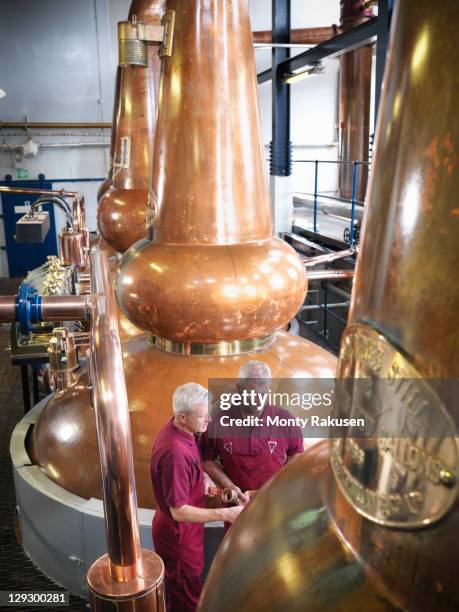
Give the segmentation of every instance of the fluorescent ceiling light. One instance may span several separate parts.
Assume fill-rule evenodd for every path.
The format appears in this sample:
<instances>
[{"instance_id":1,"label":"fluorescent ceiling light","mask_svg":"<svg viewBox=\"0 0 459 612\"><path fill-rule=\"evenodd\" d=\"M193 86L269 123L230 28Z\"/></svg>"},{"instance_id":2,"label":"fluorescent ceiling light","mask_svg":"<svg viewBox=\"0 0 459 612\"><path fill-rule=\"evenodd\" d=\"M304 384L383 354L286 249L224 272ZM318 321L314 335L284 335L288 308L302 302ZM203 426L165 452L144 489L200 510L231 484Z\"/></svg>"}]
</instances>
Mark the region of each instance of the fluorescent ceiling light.
<instances>
[{"instance_id":1,"label":"fluorescent ceiling light","mask_svg":"<svg viewBox=\"0 0 459 612\"><path fill-rule=\"evenodd\" d=\"M310 66L298 72L291 73L285 77L285 83L290 84L301 80L311 75L317 74L321 74L324 72L324 68L320 61L318 63Z\"/></svg>"},{"instance_id":2,"label":"fluorescent ceiling light","mask_svg":"<svg viewBox=\"0 0 459 612\"><path fill-rule=\"evenodd\" d=\"M6 92L2 89L0 89L0 98L2 98L6 96Z\"/></svg>"}]
</instances>

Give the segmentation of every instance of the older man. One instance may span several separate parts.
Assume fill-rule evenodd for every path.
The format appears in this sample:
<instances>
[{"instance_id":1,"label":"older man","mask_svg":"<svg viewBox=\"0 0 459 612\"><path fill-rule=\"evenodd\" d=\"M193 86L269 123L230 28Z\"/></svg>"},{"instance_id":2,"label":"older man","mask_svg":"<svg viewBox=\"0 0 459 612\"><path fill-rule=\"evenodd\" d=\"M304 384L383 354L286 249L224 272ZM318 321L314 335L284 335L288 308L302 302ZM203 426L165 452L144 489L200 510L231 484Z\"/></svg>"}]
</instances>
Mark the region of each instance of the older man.
<instances>
[{"instance_id":1,"label":"older man","mask_svg":"<svg viewBox=\"0 0 459 612\"><path fill-rule=\"evenodd\" d=\"M287 418L292 416L288 411L265 403L261 406L258 399L239 406L233 405L225 414L225 422L233 423L238 419L253 416L248 425L240 425L222 426L222 413L216 416L209 430L201 439L201 451L204 471L220 486L235 489L238 493L240 501L247 502L248 498L244 491L257 490L262 486L294 456L304 450L303 440L300 428L296 426L276 427L267 424L267 416L274 417ZM269 392L271 381L271 371L266 363L253 360L243 365L239 372L238 389L239 393L258 398Z\"/></svg>"},{"instance_id":2,"label":"older man","mask_svg":"<svg viewBox=\"0 0 459 612\"><path fill-rule=\"evenodd\" d=\"M171 612L190 612L196 609L201 589L201 575L204 564L204 522L219 520L233 522L243 507L208 509L203 508L205 491L214 483L203 472L195 435L206 431L209 420L207 389L196 383L188 383L177 388L173 395L173 406L174 418L162 428L153 447L151 459L151 476L157 507L153 523L153 539L155 550L162 558L165 564L167 610Z\"/></svg>"}]
</instances>

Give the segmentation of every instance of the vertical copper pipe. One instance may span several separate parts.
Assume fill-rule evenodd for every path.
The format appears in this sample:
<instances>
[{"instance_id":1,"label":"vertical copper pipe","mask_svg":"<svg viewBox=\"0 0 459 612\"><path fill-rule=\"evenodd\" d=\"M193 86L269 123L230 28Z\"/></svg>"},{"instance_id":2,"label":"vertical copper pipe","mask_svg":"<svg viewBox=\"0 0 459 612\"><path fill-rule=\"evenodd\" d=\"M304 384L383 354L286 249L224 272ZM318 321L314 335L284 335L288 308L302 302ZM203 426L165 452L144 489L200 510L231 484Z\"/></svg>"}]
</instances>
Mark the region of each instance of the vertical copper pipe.
<instances>
[{"instance_id":1,"label":"vertical copper pipe","mask_svg":"<svg viewBox=\"0 0 459 612\"><path fill-rule=\"evenodd\" d=\"M103 485L105 518L108 551L112 579L121 582L134 579L142 573L134 471L128 401L125 382L121 345L119 337L117 309L110 279L108 259L103 251L94 249L91 253L91 275L93 302L93 313L91 331L91 377L93 385L93 401L95 409Z\"/></svg>"},{"instance_id":2,"label":"vertical copper pipe","mask_svg":"<svg viewBox=\"0 0 459 612\"><path fill-rule=\"evenodd\" d=\"M150 222L147 207L150 188L159 81L161 66L157 46L148 45L148 67L142 67L129 65L120 68L119 95L113 144L113 160L111 177L112 188L105 193L99 202L98 213L98 228L105 240L119 252L123 252L136 241L146 236ZM152 25L158 25L165 10L165 0L134 0L129 10L129 20L135 16L137 20Z\"/></svg>"},{"instance_id":3,"label":"vertical copper pipe","mask_svg":"<svg viewBox=\"0 0 459 612\"><path fill-rule=\"evenodd\" d=\"M304 28L291 30L291 43L296 44L317 45L339 34L339 28L335 25L327 27ZM272 31L268 30L266 31L256 31L252 32L253 40L254 43L272 43Z\"/></svg>"},{"instance_id":4,"label":"vertical copper pipe","mask_svg":"<svg viewBox=\"0 0 459 612\"><path fill-rule=\"evenodd\" d=\"M340 158L345 161L368 161L370 124L372 46L369 45L349 52L340 57L340 94L339 115L340 137ZM364 0L341 0L341 27L343 31L354 27L372 16L372 9L363 9ZM353 177L354 167L349 164L343 164L340 168L340 192L342 197L351 199L353 191ZM368 179L368 169L366 165L358 166L358 177L356 198L364 202Z\"/></svg>"},{"instance_id":5,"label":"vertical copper pipe","mask_svg":"<svg viewBox=\"0 0 459 612\"><path fill-rule=\"evenodd\" d=\"M93 611L116 610L120 612L164 611L162 587L164 566L160 558L154 553L141 549L137 511L137 505L129 410L118 324L117 307L110 277L108 258L104 251L95 248L91 253L92 311L90 367L103 486L104 508L108 555L104 555L90 567L87 577Z\"/></svg>"}]
</instances>

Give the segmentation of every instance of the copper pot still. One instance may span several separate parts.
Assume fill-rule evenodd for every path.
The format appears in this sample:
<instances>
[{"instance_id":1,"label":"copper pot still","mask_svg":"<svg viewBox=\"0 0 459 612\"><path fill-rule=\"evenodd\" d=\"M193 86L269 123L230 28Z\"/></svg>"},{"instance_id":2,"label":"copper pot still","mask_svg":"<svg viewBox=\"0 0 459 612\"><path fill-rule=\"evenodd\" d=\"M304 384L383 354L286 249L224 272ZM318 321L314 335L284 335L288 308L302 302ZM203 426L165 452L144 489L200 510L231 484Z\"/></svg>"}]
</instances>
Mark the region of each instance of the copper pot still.
<instances>
[{"instance_id":1,"label":"copper pot still","mask_svg":"<svg viewBox=\"0 0 459 612\"><path fill-rule=\"evenodd\" d=\"M98 206L97 221L99 231L108 244L121 253L138 240L145 237L149 228L150 220L147 210L152 170L152 161L160 71L160 60L157 46L147 45L147 66L129 65L119 66L117 70L114 115L111 145L111 166L108 178L101 187L101 195ZM135 18L148 25L159 25L165 9L165 0L132 0L128 20Z\"/></svg>"},{"instance_id":2,"label":"copper pot still","mask_svg":"<svg viewBox=\"0 0 459 612\"><path fill-rule=\"evenodd\" d=\"M445 0L440 9L429 0L404 0L397 3L377 130L375 158L369 189L369 199L348 324L341 346L337 378L347 379L350 401L336 402L337 417L367 417L373 429L364 439L346 428L342 436L317 446L293 461L257 494L229 531L208 575L199 608L200 612L226 611L381 610L451 611L459 609L459 589L457 581L459 513L458 500L457 387L450 386L459 378L459 293L457 279L459 267L459 217L456 195L459 189L459 127L456 104L459 93L459 36L459 4L454 0ZM398 430L386 428L397 423Z\"/></svg>"},{"instance_id":3,"label":"copper pot still","mask_svg":"<svg viewBox=\"0 0 459 612\"><path fill-rule=\"evenodd\" d=\"M246 0L171 0L166 8L176 11L173 56L163 58L160 103L156 131L153 178L159 210L154 242L144 240L129 248L121 260L116 283L118 302L126 318L141 328L145 334L122 344L131 422L134 460L139 506L154 508L149 467L152 444L162 426L172 417L171 398L176 386L192 380L207 386L210 378L236 378L241 365L251 359L261 359L269 365L274 378L298 379L312 377L334 378L337 358L318 346L278 329L286 325L303 303L307 287L306 269L294 249L273 235L269 197L264 171L264 156L259 127L258 91L250 25ZM47 403L34 429L31 444L34 460L51 479L84 498L101 496L100 474L94 468L98 455L94 418L86 391L87 377L84 371L75 385Z\"/></svg>"}]
</instances>

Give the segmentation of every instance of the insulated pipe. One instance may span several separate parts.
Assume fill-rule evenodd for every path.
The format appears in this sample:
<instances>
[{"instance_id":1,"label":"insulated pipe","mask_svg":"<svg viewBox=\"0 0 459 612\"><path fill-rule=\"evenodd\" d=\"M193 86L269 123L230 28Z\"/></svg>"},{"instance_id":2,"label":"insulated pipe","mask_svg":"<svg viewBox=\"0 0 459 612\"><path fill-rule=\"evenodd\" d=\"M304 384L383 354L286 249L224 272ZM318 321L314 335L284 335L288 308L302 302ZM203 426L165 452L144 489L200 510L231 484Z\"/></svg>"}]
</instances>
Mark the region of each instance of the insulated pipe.
<instances>
[{"instance_id":1,"label":"insulated pipe","mask_svg":"<svg viewBox=\"0 0 459 612\"><path fill-rule=\"evenodd\" d=\"M296 44L317 45L339 34L340 30L337 25L334 24L328 27L304 28L291 30L291 43ZM254 43L272 43L272 30L267 30L265 31L254 31L252 35Z\"/></svg>"},{"instance_id":2,"label":"insulated pipe","mask_svg":"<svg viewBox=\"0 0 459 612\"><path fill-rule=\"evenodd\" d=\"M332 252L314 257L308 258L304 260L304 265L307 267L314 267L318 265L322 265L341 259L348 257L354 256L356 253L356 249L350 248L345 250L334 252Z\"/></svg>"},{"instance_id":3,"label":"insulated pipe","mask_svg":"<svg viewBox=\"0 0 459 612\"><path fill-rule=\"evenodd\" d=\"M87 577L93 610L158 610L158 589L163 581L164 566L158 555L141 549L137 511L137 503L128 400L124 373L122 349L119 335L117 307L110 277L108 258L104 251L93 249L91 253L92 311L90 368L93 391L92 397L95 411L103 486L104 510L108 554L101 557L89 569ZM107 600L113 602L110 607Z\"/></svg>"},{"instance_id":4,"label":"insulated pipe","mask_svg":"<svg viewBox=\"0 0 459 612\"><path fill-rule=\"evenodd\" d=\"M308 281L321 280L341 280L350 279L354 278L355 274L355 270L318 270L320 271L307 272Z\"/></svg>"}]
</instances>

